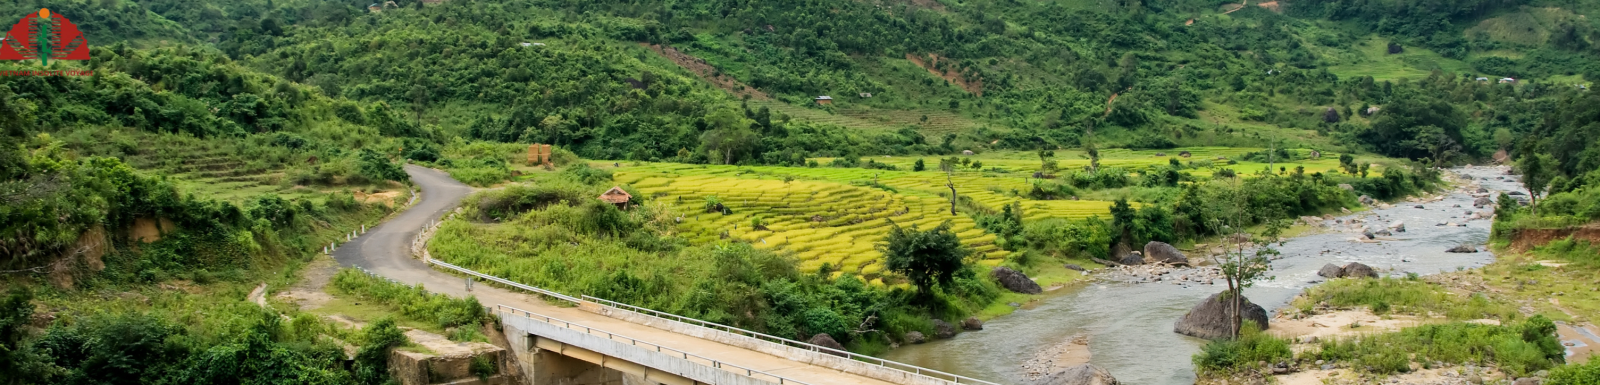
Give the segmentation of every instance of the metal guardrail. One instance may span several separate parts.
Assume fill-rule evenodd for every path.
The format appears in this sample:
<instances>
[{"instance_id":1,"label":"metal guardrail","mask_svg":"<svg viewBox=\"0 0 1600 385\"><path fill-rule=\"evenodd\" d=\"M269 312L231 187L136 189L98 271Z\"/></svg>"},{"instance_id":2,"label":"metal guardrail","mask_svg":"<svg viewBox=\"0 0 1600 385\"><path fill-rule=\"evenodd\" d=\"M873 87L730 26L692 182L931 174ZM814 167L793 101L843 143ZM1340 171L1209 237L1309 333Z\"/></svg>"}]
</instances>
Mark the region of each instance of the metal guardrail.
<instances>
[{"instance_id":1,"label":"metal guardrail","mask_svg":"<svg viewBox=\"0 0 1600 385\"><path fill-rule=\"evenodd\" d=\"M536 287L526 285L500 278L480 273L451 264L436 260L436 259L427 258L424 262L439 266L465 274L473 276L512 287L548 296L577 304L581 304L583 300L575 297Z\"/></svg>"},{"instance_id":2,"label":"metal guardrail","mask_svg":"<svg viewBox=\"0 0 1600 385\"><path fill-rule=\"evenodd\" d=\"M586 334L595 335L603 335L609 340L626 342L634 346L641 346L647 348L654 348L656 352L673 355L688 361L698 363L702 361L709 366L737 374L741 373L745 376L760 379L769 378L776 380L778 384L789 384L812 385L808 383L737 365L716 360L674 349L582 325L505 305L497 305L498 308L509 310L513 316L520 312L525 318L542 321L554 325L559 325L572 330L583 330Z\"/></svg>"},{"instance_id":3,"label":"metal guardrail","mask_svg":"<svg viewBox=\"0 0 1600 385\"><path fill-rule=\"evenodd\" d=\"M1001 385L996 383L897 362L835 349L747 330L639 307L585 295L582 299L608 306L628 310L656 318L693 324L699 326L747 336L773 343L825 353L845 356L849 358L878 365L882 367L960 384Z\"/></svg>"}]
</instances>

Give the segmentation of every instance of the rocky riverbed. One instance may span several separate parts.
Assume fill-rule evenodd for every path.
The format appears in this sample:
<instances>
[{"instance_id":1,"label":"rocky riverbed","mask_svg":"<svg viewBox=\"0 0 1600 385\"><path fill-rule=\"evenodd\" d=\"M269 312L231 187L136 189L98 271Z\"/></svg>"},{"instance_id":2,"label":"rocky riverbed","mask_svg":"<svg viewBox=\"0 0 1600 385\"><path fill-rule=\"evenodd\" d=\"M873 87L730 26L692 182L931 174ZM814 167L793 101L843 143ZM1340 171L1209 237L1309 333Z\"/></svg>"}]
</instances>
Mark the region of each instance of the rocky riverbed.
<instances>
[{"instance_id":1,"label":"rocky riverbed","mask_svg":"<svg viewBox=\"0 0 1600 385\"><path fill-rule=\"evenodd\" d=\"M1012 314L986 322L984 331L964 333L951 339L902 347L884 355L889 359L1004 383L1027 384L1040 365L1031 359L1044 356L1081 336L1088 342L1089 362L1107 370L1124 384L1189 385L1196 381L1191 359L1205 341L1173 333L1174 323L1200 301L1224 288L1216 267L1204 266L1207 254L1220 252L1218 245L1199 245L1186 253L1194 267L1146 265L1093 269L1097 282L1062 291ZM1252 301L1274 313L1305 288L1324 281L1316 272L1326 265L1366 264L1382 275L1425 274L1482 266L1494 260L1490 252L1452 253L1446 251L1464 245L1480 250L1488 238L1490 222L1484 212L1492 214L1493 205L1478 205L1480 198L1492 199L1502 192L1520 191L1521 185L1501 167L1466 167L1452 170L1450 191L1393 203L1376 202L1357 213L1300 218L1314 228L1277 246L1282 255L1272 262L1271 280L1260 281L1244 293Z\"/></svg>"}]
</instances>

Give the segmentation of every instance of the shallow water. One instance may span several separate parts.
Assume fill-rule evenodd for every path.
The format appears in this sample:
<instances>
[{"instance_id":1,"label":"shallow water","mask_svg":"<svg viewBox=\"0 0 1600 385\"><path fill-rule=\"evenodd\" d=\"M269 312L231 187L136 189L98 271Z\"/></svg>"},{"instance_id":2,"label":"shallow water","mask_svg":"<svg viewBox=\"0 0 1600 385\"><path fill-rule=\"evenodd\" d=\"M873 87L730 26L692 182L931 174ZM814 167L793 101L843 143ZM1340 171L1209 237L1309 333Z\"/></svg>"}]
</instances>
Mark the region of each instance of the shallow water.
<instances>
[{"instance_id":1,"label":"shallow water","mask_svg":"<svg viewBox=\"0 0 1600 385\"><path fill-rule=\"evenodd\" d=\"M1222 290L1221 280L1217 285L1184 286L1166 282L1137 284L1101 281L1044 300L1036 305L987 322L983 331L963 333L952 339L901 347L886 354L883 358L1005 384L1024 384L1022 364L1041 351L1081 333L1090 336L1091 363L1109 370L1121 383L1137 385L1192 384L1196 379L1190 359L1205 341L1173 333L1173 323L1203 298ZM1289 239L1279 248L1282 258L1272 262L1272 280L1262 281L1245 291L1246 297L1274 313L1305 288L1321 281L1315 272L1325 264L1365 263L1387 274L1427 274L1481 266L1493 260L1491 253L1451 254L1443 250L1465 243L1482 247L1489 234L1490 220L1465 221L1464 212L1490 209L1472 209L1474 198L1467 193L1452 192L1441 201L1421 204L1425 209L1414 208L1418 203L1401 202L1391 209L1376 209L1341 219L1358 218L1367 221L1366 226L1383 227L1394 221L1404 221L1408 231L1377 243L1356 243L1360 229L1325 221L1332 227L1323 232ZM1511 177L1501 181L1505 168L1473 167L1454 169L1454 173L1470 176L1496 196L1502 191L1515 191L1522 187ZM1466 227L1442 227L1434 225L1447 222L1466 223Z\"/></svg>"}]
</instances>

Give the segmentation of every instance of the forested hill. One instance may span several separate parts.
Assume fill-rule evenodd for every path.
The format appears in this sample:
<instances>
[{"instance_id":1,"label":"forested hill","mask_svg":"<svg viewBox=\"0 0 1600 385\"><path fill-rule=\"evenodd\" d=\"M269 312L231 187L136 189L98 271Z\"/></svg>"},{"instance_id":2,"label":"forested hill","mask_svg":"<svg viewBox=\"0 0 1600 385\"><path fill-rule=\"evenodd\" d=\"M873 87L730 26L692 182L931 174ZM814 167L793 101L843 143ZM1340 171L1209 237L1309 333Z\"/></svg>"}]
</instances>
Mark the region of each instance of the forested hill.
<instances>
[{"instance_id":1,"label":"forested hill","mask_svg":"<svg viewBox=\"0 0 1600 385\"><path fill-rule=\"evenodd\" d=\"M1463 155L1459 161L1486 158L1542 126L1561 126L1540 113L1576 95L1600 70L1600 31L1589 17L1596 5L1544 0L1400 1L1287 1L1242 5L1225 1L881 1L825 0L770 2L738 0L665 1L453 0L437 4L409 1L385 2L372 11L369 1L251 0L224 2L201 0L83 0L49 5L82 24L96 44L210 46L253 69L318 88L325 94L364 102L383 101L405 111L442 138L555 143L596 158L714 162L790 163L803 156L853 156L957 149L1076 147L1093 140L1101 146L1260 145L1279 139L1291 146L1363 150L1411 158ZM7 14L23 14L45 4L30 0L2 7ZM833 95L833 105L821 107L811 101L818 95Z\"/></svg>"}]
</instances>

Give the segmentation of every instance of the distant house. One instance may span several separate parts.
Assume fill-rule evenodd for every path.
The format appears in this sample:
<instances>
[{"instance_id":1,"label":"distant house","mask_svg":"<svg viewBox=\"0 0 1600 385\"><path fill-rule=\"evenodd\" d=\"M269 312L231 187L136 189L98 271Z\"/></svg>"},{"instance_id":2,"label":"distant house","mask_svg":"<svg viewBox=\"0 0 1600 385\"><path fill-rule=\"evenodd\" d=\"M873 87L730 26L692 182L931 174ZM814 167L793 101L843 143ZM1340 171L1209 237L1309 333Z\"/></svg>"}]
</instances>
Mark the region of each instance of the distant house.
<instances>
[{"instance_id":1,"label":"distant house","mask_svg":"<svg viewBox=\"0 0 1600 385\"><path fill-rule=\"evenodd\" d=\"M1370 107L1366 109L1365 113L1369 116L1374 114L1377 112L1381 111L1381 107L1377 106L1370 106Z\"/></svg>"},{"instance_id":2,"label":"distant house","mask_svg":"<svg viewBox=\"0 0 1600 385\"><path fill-rule=\"evenodd\" d=\"M1498 82L1498 83L1505 84L1513 84L1517 83L1517 79L1516 79L1508 77L1504 78L1501 78Z\"/></svg>"},{"instance_id":3,"label":"distant house","mask_svg":"<svg viewBox=\"0 0 1600 385\"><path fill-rule=\"evenodd\" d=\"M1321 155L1320 151L1315 150L1311 150L1309 154L1309 158L1314 159L1320 159Z\"/></svg>"},{"instance_id":4,"label":"distant house","mask_svg":"<svg viewBox=\"0 0 1600 385\"><path fill-rule=\"evenodd\" d=\"M524 42L523 42L519 44L523 47L528 47L532 46L532 43Z\"/></svg>"},{"instance_id":5,"label":"distant house","mask_svg":"<svg viewBox=\"0 0 1600 385\"><path fill-rule=\"evenodd\" d=\"M1577 88L1581 90L1587 91L1589 89L1588 85L1580 85L1582 84L1578 85L1577 84Z\"/></svg>"},{"instance_id":6,"label":"distant house","mask_svg":"<svg viewBox=\"0 0 1600 385\"><path fill-rule=\"evenodd\" d=\"M383 8L381 4L377 3L372 3L368 8L370 12L379 13L383 11Z\"/></svg>"},{"instance_id":7,"label":"distant house","mask_svg":"<svg viewBox=\"0 0 1600 385\"><path fill-rule=\"evenodd\" d=\"M1187 151L1183 151L1179 153L1179 157L1180 156L1184 158L1189 158L1192 156L1191 152Z\"/></svg>"},{"instance_id":8,"label":"distant house","mask_svg":"<svg viewBox=\"0 0 1600 385\"><path fill-rule=\"evenodd\" d=\"M1482 82L1486 82L1490 80L1486 77L1479 77L1475 79L1477 80L1475 81Z\"/></svg>"},{"instance_id":9,"label":"distant house","mask_svg":"<svg viewBox=\"0 0 1600 385\"><path fill-rule=\"evenodd\" d=\"M822 95L814 98L815 102L819 105L827 105L831 104L833 100L830 96Z\"/></svg>"},{"instance_id":10,"label":"distant house","mask_svg":"<svg viewBox=\"0 0 1600 385\"><path fill-rule=\"evenodd\" d=\"M627 205L633 196L619 187L615 186L599 196L598 199L611 204L618 206L619 209L627 209Z\"/></svg>"},{"instance_id":11,"label":"distant house","mask_svg":"<svg viewBox=\"0 0 1600 385\"><path fill-rule=\"evenodd\" d=\"M864 98L871 98L874 96L870 93L861 93L860 92L859 97Z\"/></svg>"},{"instance_id":12,"label":"distant house","mask_svg":"<svg viewBox=\"0 0 1600 385\"><path fill-rule=\"evenodd\" d=\"M965 150L961 153L964 155L969 155L967 156L974 155L974 152L970 150Z\"/></svg>"}]
</instances>

